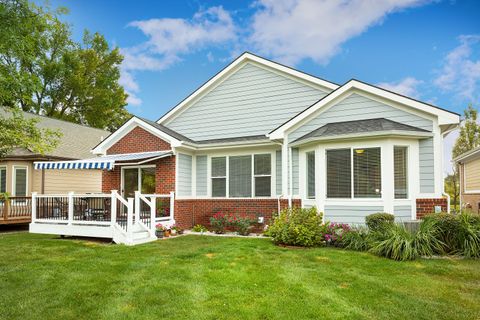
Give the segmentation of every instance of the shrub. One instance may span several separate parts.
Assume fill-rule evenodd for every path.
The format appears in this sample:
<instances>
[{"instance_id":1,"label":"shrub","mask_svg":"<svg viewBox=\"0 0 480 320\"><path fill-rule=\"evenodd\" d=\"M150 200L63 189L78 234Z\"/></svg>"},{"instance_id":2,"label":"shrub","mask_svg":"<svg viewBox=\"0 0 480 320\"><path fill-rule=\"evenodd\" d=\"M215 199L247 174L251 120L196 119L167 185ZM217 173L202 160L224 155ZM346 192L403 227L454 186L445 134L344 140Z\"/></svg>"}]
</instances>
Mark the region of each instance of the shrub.
<instances>
[{"instance_id":1,"label":"shrub","mask_svg":"<svg viewBox=\"0 0 480 320\"><path fill-rule=\"evenodd\" d=\"M367 227L358 227L350 230L343 235L342 240L342 246L346 249L358 251L368 251L372 246L373 241L372 236L368 231Z\"/></svg>"},{"instance_id":2,"label":"shrub","mask_svg":"<svg viewBox=\"0 0 480 320\"><path fill-rule=\"evenodd\" d=\"M420 223L418 230L414 235L414 242L413 244L419 256L431 256L437 253L443 253L444 245L441 239L440 234L440 227L438 222L434 220L425 220Z\"/></svg>"},{"instance_id":3,"label":"shrub","mask_svg":"<svg viewBox=\"0 0 480 320\"><path fill-rule=\"evenodd\" d=\"M326 244L328 245L337 246L342 246L342 237L347 233L350 231L350 226L346 224L328 223L327 223L323 226L322 235L323 239L324 239Z\"/></svg>"},{"instance_id":4,"label":"shrub","mask_svg":"<svg viewBox=\"0 0 480 320\"><path fill-rule=\"evenodd\" d=\"M440 213L438 214L431 214L424 217L423 222L433 221L436 225L438 229L438 238L443 244L442 249L435 253L442 254L442 253L449 254L457 254L460 246L458 239L458 235L459 225L458 217L454 215L446 213Z\"/></svg>"},{"instance_id":5,"label":"shrub","mask_svg":"<svg viewBox=\"0 0 480 320\"><path fill-rule=\"evenodd\" d=\"M210 224L213 231L217 234L221 234L225 233L226 229L230 223L228 215L218 212L219 213L215 213L211 218L210 216Z\"/></svg>"},{"instance_id":6,"label":"shrub","mask_svg":"<svg viewBox=\"0 0 480 320\"><path fill-rule=\"evenodd\" d=\"M393 224L385 229L385 239L376 239L370 251L375 254L396 260L404 261L407 260L412 260L417 259L418 253L414 245L415 238L413 234L407 231L403 225L397 224Z\"/></svg>"},{"instance_id":7,"label":"shrub","mask_svg":"<svg viewBox=\"0 0 480 320\"><path fill-rule=\"evenodd\" d=\"M266 234L272 237L274 243L279 244L310 247L320 245L322 242L322 214L317 212L316 208L312 208L308 209L304 208L293 207L282 210L279 216L275 218L272 225L267 229Z\"/></svg>"},{"instance_id":8,"label":"shrub","mask_svg":"<svg viewBox=\"0 0 480 320\"><path fill-rule=\"evenodd\" d=\"M480 220L478 217L468 213L463 213L458 216L458 226L457 239L459 246L459 251L464 257L471 258L480 258Z\"/></svg>"},{"instance_id":9,"label":"shrub","mask_svg":"<svg viewBox=\"0 0 480 320\"><path fill-rule=\"evenodd\" d=\"M366 224L371 231L375 232L379 231L381 232L390 227L394 224L394 215L386 213L375 213L369 215L365 218Z\"/></svg>"},{"instance_id":10,"label":"shrub","mask_svg":"<svg viewBox=\"0 0 480 320\"><path fill-rule=\"evenodd\" d=\"M208 231L207 228L199 224L195 225L192 229L192 231L197 232L204 232Z\"/></svg>"},{"instance_id":11,"label":"shrub","mask_svg":"<svg viewBox=\"0 0 480 320\"><path fill-rule=\"evenodd\" d=\"M239 235L247 236L250 232L253 225L255 224L256 220L245 215L232 215L230 219L230 223L234 228Z\"/></svg>"}]
</instances>

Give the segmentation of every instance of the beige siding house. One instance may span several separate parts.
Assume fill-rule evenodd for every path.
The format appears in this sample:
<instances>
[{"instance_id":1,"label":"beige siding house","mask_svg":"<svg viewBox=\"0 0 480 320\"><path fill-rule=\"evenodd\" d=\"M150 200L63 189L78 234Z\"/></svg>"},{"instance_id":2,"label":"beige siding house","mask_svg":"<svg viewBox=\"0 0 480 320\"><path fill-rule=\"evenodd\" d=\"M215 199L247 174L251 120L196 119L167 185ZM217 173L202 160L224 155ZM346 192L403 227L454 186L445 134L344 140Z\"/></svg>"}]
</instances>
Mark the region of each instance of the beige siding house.
<instances>
[{"instance_id":1,"label":"beige siding house","mask_svg":"<svg viewBox=\"0 0 480 320\"><path fill-rule=\"evenodd\" d=\"M24 113L25 118L35 118L39 120L37 126L41 128L50 128L61 132L60 142L57 148L45 155L35 154L29 150L18 148L6 157L0 161L0 193L8 193L12 204L18 204L9 206L4 203L0 203L0 223L10 223L9 214L21 215L25 219L30 219L27 207L32 192L47 194L57 194L72 191L80 193L93 192L101 192L101 183L102 175L100 170L34 170L34 161L63 160L71 160L92 158L91 148L99 143L110 134L108 131L84 126L69 122L28 113ZM0 109L0 116L9 116L4 109ZM15 210L19 211L17 213L11 212Z\"/></svg>"},{"instance_id":2,"label":"beige siding house","mask_svg":"<svg viewBox=\"0 0 480 320\"><path fill-rule=\"evenodd\" d=\"M480 213L480 146L459 156L455 160L459 166L460 180L460 194L462 207Z\"/></svg>"}]
</instances>

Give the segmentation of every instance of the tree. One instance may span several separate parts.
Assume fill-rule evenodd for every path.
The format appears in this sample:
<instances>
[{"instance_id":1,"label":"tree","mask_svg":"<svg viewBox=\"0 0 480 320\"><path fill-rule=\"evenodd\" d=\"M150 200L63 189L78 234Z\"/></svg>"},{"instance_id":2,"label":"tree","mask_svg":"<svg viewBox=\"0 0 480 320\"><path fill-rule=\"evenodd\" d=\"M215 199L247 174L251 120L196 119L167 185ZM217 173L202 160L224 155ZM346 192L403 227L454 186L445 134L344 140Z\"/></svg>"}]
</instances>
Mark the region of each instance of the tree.
<instances>
[{"instance_id":1,"label":"tree","mask_svg":"<svg viewBox=\"0 0 480 320\"><path fill-rule=\"evenodd\" d=\"M37 127L38 119L26 119L20 110L13 108L11 113L4 112L0 112L0 159L4 158L7 155L15 148L24 148L29 150L34 153L40 154L44 154L54 149L58 144L60 136L60 132L52 129L41 129Z\"/></svg>"},{"instance_id":2,"label":"tree","mask_svg":"<svg viewBox=\"0 0 480 320\"><path fill-rule=\"evenodd\" d=\"M458 203L460 190L459 185L459 177L456 169L454 169L454 172L446 177L445 178L445 190L450 196L452 205L457 205Z\"/></svg>"},{"instance_id":3,"label":"tree","mask_svg":"<svg viewBox=\"0 0 480 320\"><path fill-rule=\"evenodd\" d=\"M120 76L120 65L123 59L118 48L111 49L103 36L97 33L92 34L85 30L82 42L78 43L72 40L70 26L60 20L60 16L68 12L64 7L53 10L48 7L39 7L25 0L3 0L0 4L0 105L66 120L104 129L114 130L130 117L125 108L127 95L122 87L118 83Z\"/></svg>"},{"instance_id":4,"label":"tree","mask_svg":"<svg viewBox=\"0 0 480 320\"><path fill-rule=\"evenodd\" d=\"M470 104L464 112L465 117L464 124L460 128L460 132L459 136L456 141L454 147L452 151L452 157L455 158L462 154L475 148L480 146L480 124L477 123L478 111Z\"/></svg>"}]
</instances>

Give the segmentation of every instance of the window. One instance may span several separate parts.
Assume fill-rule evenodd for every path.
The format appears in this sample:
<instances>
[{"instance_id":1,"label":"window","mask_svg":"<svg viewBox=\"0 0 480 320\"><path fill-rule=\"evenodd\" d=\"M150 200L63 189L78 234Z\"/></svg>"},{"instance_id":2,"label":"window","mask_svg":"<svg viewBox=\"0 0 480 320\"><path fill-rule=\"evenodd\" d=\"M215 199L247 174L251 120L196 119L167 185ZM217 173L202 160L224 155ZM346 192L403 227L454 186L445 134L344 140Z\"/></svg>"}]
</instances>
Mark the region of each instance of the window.
<instances>
[{"instance_id":1,"label":"window","mask_svg":"<svg viewBox=\"0 0 480 320\"><path fill-rule=\"evenodd\" d=\"M308 152L307 155L307 198L311 199L316 197L315 196L315 153L313 152Z\"/></svg>"},{"instance_id":2,"label":"window","mask_svg":"<svg viewBox=\"0 0 480 320\"><path fill-rule=\"evenodd\" d=\"M16 196L20 197L28 195L27 194L27 168L25 167L14 167L14 186L13 195Z\"/></svg>"},{"instance_id":3,"label":"window","mask_svg":"<svg viewBox=\"0 0 480 320\"><path fill-rule=\"evenodd\" d=\"M267 197L271 196L271 154L258 154L254 156L254 175L255 183L254 181L255 195L257 197Z\"/></svg>"},{"instance_id":4,"label":"window","mask_svg":"<svg viewBox=\"0 0 480 320\"><path fill-rule=\"evenodd\" d=\"M354 165L354 198L381 198L381 159L380 148L369 148L367 149L354 149L353 155Z\"/></svg>"},{"instance_id":5,"label":"window","mask_svg":"<svg viewBox=\"0 0 480 320\"><path fill-rule=\"evenodd\" d=\"M335 150L327 150L326 156L327 158L327 198L351 198L351 149L337 149Z\"/></svg>"},{"instance_id":6,"label":"window","mask_svg":"<svg viewBox=\"0 0 480 320\"><path fill-rule=\"evenodd\" d=\"M213 157L212 160L212 168L211 172L212 182L212 197L226 197L226 157Z\"/></svg>"},{"instance_id":7,"label":"window","mask_svg":"<svg viewBox=\"0 0 480 320\"><path fill-rule=\"evenodd\" d=\"M394 189L395 199L408 199L408 183L407 185L408 180L407 176L408 172L407 165L407 147L403 147L395 146L394 149Z\"/></svg>"},{"instance_id":8,"label":"window","mask_svg":"<svg viewBox=\"0 0 480 320\"><path fill-rule=\"evenodd\" d=\"M231 156L225 157L213 157L211 164L212 168L211 172L212 192L212 197L271 197L271 154L256 154L254 155Z\"/></svg>"},{"instance_id":9,"label":"window","mask_svg":"<svg viewBox=\"0 0 480 320\"><path fill-rule=\"evenodd\" d=\"M0 193L5 193L6 191L6 167L0 167Z\"/></svg>"}]
</instances>

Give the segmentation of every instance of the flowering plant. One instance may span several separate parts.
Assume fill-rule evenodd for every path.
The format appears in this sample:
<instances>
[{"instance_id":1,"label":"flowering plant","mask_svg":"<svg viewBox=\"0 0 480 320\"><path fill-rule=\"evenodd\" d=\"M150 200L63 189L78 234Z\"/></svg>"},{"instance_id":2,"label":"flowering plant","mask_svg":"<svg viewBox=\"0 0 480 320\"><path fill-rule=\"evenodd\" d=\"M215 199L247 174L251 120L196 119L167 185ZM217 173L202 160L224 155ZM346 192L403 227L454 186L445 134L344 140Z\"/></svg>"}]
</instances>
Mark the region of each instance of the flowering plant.
<instances>
[{"instance_id":1,"label":"flowering plant","mask_svg":"<svg viewBox=\"0 0 480 320\"><path fill-rule=\"evenodd\" d=\"M230 216L230 225L233 226L239 235L249 235L251 229L253 225L256 221L257 220L245 214L241 215L237 214L233 214L231 215Z\"/></svg>"},{"instance_id":2,"label":"flowering plant","mask_svg":"<svg viewBox=\"0 0 480 320\"><path fill-rule=\"evenodd\" d=\"M156 227L155 225L157 231L164 231L168 230L168 228L159 223L160 224L156 224Z\"/></svg>"},{"instance_id":3,"label":"flowering plant","mask_svg":"<svg viewBox=\"0 0 480 320\"><path fill-rule=\"evenodd\" d=\"M210 224L214 232L218 234L222 234L225 233L226 229L228 226L230 222L230 217L226 214L220 212L216 212L210 219Z\"/></svg>"},{"instance_id":4,"label":"flowering plant","mask_svg":"<svg viewBox=\"0 0 480 320\"><path fill-rule=\"evenodd\" d=\"M350 226L348 224L330 223L326 223L323 227L323 231L322 233L325 241L327 245L340 246L342 242L342 238L345 234L351 230Z\"/></svg>"}]
</instances>

